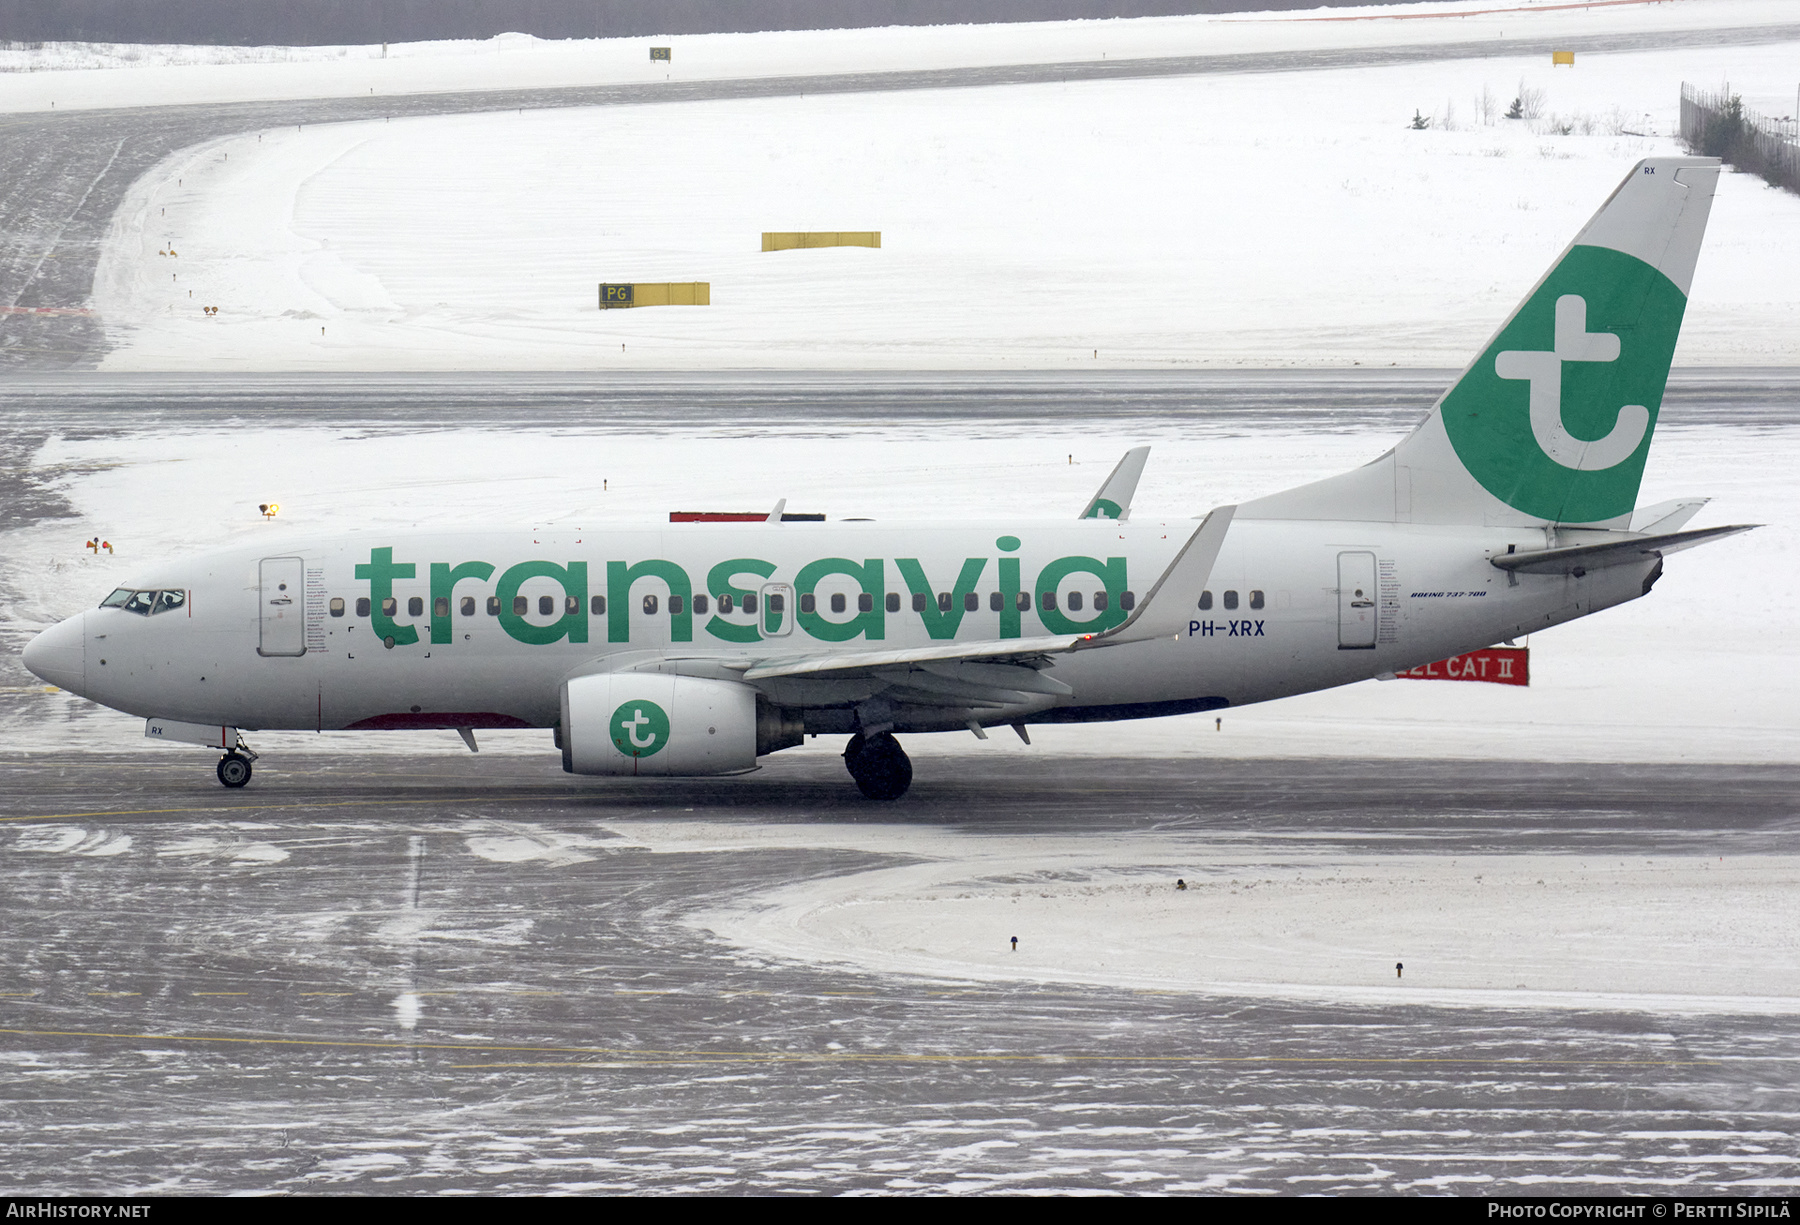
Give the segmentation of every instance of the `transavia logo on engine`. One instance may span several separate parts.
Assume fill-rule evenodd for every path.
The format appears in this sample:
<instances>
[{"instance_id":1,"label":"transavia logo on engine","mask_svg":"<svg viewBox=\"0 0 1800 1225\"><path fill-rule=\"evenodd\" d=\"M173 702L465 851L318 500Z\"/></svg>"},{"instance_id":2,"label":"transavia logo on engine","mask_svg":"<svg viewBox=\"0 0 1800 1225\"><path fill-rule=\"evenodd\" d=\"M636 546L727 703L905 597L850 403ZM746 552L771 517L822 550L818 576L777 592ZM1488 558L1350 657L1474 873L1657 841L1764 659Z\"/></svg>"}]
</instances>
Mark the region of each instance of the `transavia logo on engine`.
<instances>
[{"instance_id":1,"label":"transavia logo on engine","mask_svg":"<svg viewBox=\"0 0 1800 1225\"><path fill-rule=\"evenodd\" d=\"M609 722L613 744L627 757L640 758L652 756L668 743L670 732L669 716L656 703L640 700L623 702L615 711Z\"/></svg>"}]
</instances>

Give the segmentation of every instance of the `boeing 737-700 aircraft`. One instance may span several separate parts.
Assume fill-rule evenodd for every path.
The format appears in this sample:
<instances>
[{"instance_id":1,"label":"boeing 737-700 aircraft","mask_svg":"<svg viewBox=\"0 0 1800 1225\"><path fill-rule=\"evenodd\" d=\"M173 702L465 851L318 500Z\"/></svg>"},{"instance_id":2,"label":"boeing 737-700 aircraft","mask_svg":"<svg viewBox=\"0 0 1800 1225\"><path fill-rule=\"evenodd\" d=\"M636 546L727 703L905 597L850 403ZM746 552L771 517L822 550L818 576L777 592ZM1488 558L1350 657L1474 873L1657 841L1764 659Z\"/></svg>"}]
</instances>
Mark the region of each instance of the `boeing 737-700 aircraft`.
<instances>
[{"instance_id":1,"label":"boeing 737-700 aircraft","mask_svg":"<svg viewBox=\"0 0 1800 1225\"><path fill-rule=\"evenodd\" d=\"M255 758L238 729L455 729L474 749L477 728L551 728L566 771L583 774L685 776L738 774L811 733L848 736L847 770L867 797L891 801L906 792L913 770L895 734L932 732L1140 718L1239 706L1394 673L1587 615L1649 593L1668 554L1746 528L1680 530L1705 499L1634 508L1719 170L1714 159L1661 158L1640 162L1410 436L1364 468L1184 521L1141 521L1128 512L1144 453L1132 451L1079 519L987 523L782 523L693 523L585 531L388 534L322 540L272 556L248 548L152 567L93 607L37 635L23 660L44 681L147 720L147 736L220 748L219 781L243 787Z\"/></svg>"}]
</instances>

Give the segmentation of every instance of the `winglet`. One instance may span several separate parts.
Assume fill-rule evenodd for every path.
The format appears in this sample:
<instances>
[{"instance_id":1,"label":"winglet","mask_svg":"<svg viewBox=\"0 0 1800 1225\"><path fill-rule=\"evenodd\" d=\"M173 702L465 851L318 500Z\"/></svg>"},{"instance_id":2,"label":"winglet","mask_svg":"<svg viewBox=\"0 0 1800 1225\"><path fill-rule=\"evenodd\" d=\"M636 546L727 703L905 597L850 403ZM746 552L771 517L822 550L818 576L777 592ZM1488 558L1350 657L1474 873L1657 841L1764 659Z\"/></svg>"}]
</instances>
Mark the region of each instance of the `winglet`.
<instances>
[{"instance_id":1,"label":"winglet","mask_svg":"<svg viewBox=\"0 0 1800 1225\"><path fill-rule=\"evenodd\" d=\"M1195 606L1217 560L1237 507L1227 504L1211 511L1125 622L1079 643L1076 649L1141 641L1178 635L1187 629L1190 608Z\"/></svg>"},{"instance_id":2,"label":"winglet","mask_svg":"<svg viewBox=\"0 0 1800 1225\"><path fill-rule=\"evenodd\" d=\"M1081 519L1103 518L1124 521L1129 518L1131 502L1150 450L1150 446L1140 446L1128 450L1080 515Z\"/></svg>"}]
</instances>

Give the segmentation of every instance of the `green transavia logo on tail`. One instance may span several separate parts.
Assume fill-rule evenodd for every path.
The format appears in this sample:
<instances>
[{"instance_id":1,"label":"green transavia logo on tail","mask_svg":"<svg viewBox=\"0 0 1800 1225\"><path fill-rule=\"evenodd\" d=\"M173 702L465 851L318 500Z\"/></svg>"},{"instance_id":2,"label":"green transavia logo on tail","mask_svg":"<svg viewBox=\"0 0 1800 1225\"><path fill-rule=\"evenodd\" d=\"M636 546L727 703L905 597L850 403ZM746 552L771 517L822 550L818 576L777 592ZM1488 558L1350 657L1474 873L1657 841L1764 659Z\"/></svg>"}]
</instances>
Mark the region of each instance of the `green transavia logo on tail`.
<instances>
[{"instance_id":1,"label":"green transavia logo on tail","mask_svg":"<svg viewBox=\"0 0 1800 1225\"><path fill-rule=\"evenodd\" d=\"M639 758L652 756L668 744L670 734L670 721L668 715L655 703L643 700L632 700L621 704L612 714L609 724L612 740L621 753L628 757Z\"/></svg>"},{"instance_id":2,"label":"green transavia logo on tail","mask_svg":"<svg viewBox=\"0 0 1800 1225\"><path fill-rule=\"evenodd\" d=\"M1444 400L1441 411L1445 428L1464 466L1485 489L1519 511L1556 522L1595 522L1628 513L1634 506L1686 303L1685 296L1666 276L1641 260L1609 248L1577 246L1559 263Z\"/></svg>"}]
</instances>

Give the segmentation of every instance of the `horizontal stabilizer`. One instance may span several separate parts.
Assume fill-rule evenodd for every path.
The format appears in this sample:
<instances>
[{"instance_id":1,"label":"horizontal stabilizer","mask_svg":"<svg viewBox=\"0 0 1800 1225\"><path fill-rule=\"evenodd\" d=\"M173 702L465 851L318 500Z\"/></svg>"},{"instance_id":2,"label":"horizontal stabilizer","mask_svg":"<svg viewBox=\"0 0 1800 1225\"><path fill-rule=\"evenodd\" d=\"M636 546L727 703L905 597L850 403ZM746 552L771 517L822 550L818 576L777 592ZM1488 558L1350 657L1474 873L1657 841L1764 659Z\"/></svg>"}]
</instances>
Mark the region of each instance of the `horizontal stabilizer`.
<instances>
[{"instance_id":1,"label":"horizontal stabilizer","mask_svg":"<svg viewBox=\"0 0 1800 1225\"><path fill-rule=\"evenodd\" d=\"M1495 567L1519 573L1580 575L1590 570L1638 563L1752 529L1761 525L1735 525L1652 536L1642 536L1618 541L1499 555L1489 559Z\"/></svg>"},{"instance_id":2,"label":"horizontal stabilizer","mask_svg":"<svg viewBox=\"0 0 1800 1225\"><path fill-rule=\"evenodd\" d=\"M1628 530L1637 533L1672 533L1678 531L1709 502L1711 498L1696 497L1673 500L1634 510Z\"/></svg>"}]
</instances>

